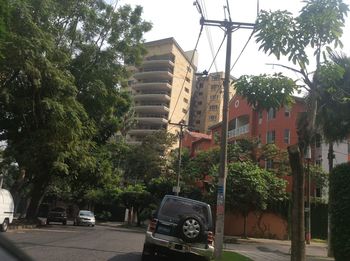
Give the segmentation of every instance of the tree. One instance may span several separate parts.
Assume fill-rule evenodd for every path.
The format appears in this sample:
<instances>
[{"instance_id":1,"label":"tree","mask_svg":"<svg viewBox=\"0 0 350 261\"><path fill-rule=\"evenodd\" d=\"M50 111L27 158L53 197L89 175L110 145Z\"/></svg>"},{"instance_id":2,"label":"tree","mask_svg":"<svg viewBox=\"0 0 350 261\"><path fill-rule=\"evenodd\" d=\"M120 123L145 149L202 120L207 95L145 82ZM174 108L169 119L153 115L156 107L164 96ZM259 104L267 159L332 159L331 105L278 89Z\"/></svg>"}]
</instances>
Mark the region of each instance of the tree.
<instances>
[{"instance_id":1,"label":"tree","mask_svg":"<svg viewBox=\"0 0 350 261\"><path fill-rule=\"evenodd\" d=\"M342 141L348 137L350 126L350 121L349 114L347 113L350 108L350 104L348 94L350 90L350 58L345 56L345 55L333 53L331 56L331 60L323 64L320 70L320 90L318 115L317 120L317 126L322 135L329 144L330 151L329 152L329 172L331 172L333 167L333 143Z\"/></svg>"},{"instance_id":2,"label":"tree","mask_svg":"<svg viewBox=\"0 0 350 261\"><path fill-rule=\"evenodd\" d=\"M144 138L140 145L133 145L127 155L126 159L126 163L124 171L124 177L126 181L131 180L137 180L146 184L152 179L157 177L170 175L167 170L168 165L167 156L169 152L169 148L172 147L176 140L176 136L165 131L157 131L152 134L145 137Z\"/></svg>"},{"instance_id":3,"label":"tree","mask_svg":"<svg viewBox=\"0 0 350 261\"><path fill-rule=\"evenodd\" d=\"M118 91L118 87L126 81L128 75L125 64L136 64L141 60L145 50L142 44L142 34L150 29L150 24L141 19L142 7L133 9L127 5L116 9L100 0L68 1L38 1L30 0L22 1L14 0L7 3L8 11L7 26L12 29L1 38L1 48L6 51L0 61L0 139L7 141L6 155L13 157L21 169L25 169L31 199L27 214L28 219L35 217L40 203L54 177L72 175L77 175L83 172L87 173L91 166L94 172L106 163L93 158L96 155L101 155L101 149L96 147L105 144L109 137L118 130L120 118L129 108L129 102L126 95Z\"/></svg>"},{"instance_id":4,"label":"tree","mask_svg":"<svg viewBox=\"0 0 350 261\"><path fill-rule=\"evenodd\" d=\"M244 232L243 236L247 238L246 227L246 220L249 213L258 210L265 210L268 204L285 199L285 189L286 185L284 180L275 176L272 172L260 168L257 164L250 161L246 161L244 162L232 162L228 164L228 172L226 190L226 206L228 210L241 212L244 218Z\"/></svg>"},{"instance_id":5,"label":"tree","mask_svg":"<svg viewBox=\"0 0 350 261\"><path fill-rule=\"evenodd\" d=\"M299 135L300 156L303 157L303 152L315 133L315 127L316 113L318 109L318 96L320 85L320 71L322 59L322 55L325 56L325 51L330 51L330 45L334 43L334 47L341 46L340 38L342 34L342 29L348 9L348 6L341 0L307 0L298 17L294 18L288 11L262 11L258 18L256 29L257 29L256 41L260 44L260 48L266 53L275 55L279 60L281 56L288 56L288 60L299 67L298 69L282 65L281 66L301 75L305 87L308 92L306 120L303 129L299 128L298 137ZM305 246L297 250L292 243L292 255L291 259L300 261L305 260ZM310 61L306 51L308 48L312 48L314 52L316 70L311 74L307 67ZM292 224L297 224L303 220L295 220ZM303 219L303 208L299 210L302 212L301 219ZM300 235L305 233L301 227ZM296 169L302 169L299 165ZM298 240L293 238L294 242ZM301 160L297 161L302 164ZM302 196L299 200L303 200Z\"/></svg>"}]
</instances>

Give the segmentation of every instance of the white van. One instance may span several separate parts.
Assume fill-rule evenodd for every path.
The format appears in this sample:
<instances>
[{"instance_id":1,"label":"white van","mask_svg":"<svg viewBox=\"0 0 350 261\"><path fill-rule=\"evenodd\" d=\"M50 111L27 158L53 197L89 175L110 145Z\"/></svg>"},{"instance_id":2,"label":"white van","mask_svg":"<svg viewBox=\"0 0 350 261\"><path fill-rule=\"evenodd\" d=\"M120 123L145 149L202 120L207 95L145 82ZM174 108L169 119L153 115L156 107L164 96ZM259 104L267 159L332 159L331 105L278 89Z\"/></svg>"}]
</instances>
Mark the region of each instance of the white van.
<instances>
[{"instance_id":1,"label":"white van","mask_svg":"<svg viewBox=\"0 0 350 261\"><path fill-rule=\"evenodd\" d=\"M11 194L8 190L0 188L0 231L2 232L6 232L8 228L8 225L12 223L13 219L14 209L14 202Z\"/></svg>"}]
</instances>

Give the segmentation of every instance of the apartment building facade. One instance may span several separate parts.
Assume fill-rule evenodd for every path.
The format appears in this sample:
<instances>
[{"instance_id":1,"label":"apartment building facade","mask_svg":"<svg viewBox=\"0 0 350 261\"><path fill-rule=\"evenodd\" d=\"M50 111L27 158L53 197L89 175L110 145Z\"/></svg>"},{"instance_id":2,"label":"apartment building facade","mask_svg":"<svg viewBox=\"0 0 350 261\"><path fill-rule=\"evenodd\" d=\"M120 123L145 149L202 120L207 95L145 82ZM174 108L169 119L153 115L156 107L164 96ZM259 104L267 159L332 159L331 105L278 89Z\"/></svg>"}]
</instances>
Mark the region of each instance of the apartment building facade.
<instances>
[{"instance_id":1,"label":"apartment building facade","mask_svg":"<svg viewBox=\"0 0 350 261\"><path fill-rule=\"evenodd\" d=\"M191 106L190 117L190 123L191 129L201 133L210 133L209 128L214 125L222 121L223 101L223 88L224 72L214 72L216 73L211 73L207 76L201 76L196 79L196 85L193 91ZM230 85L230 89L229 94L230 100L234 94L234 90ZM230 78L233 80L233 77Z\"/></svg>"},{"instance_id":2,"label":"apartment building facade","mask_svg":"<svg viewBox=\"0 0 350 261\"><path fill-rule=\"evenodd\" d=\"M184 52L174 38L167 38L159 40L145 43L147 53L141 66L137 68L134 68L133 75L129 82L129 87L133 95L136 124L127 134L127 141L131 143L136 143L141 141L143 137L152 133L158 130L166 130L175 134L179 127L168 123L170 122L188 124L190 106L192 89L197 63L197 54L193 51Z\"/></svg>"}]
</instances>

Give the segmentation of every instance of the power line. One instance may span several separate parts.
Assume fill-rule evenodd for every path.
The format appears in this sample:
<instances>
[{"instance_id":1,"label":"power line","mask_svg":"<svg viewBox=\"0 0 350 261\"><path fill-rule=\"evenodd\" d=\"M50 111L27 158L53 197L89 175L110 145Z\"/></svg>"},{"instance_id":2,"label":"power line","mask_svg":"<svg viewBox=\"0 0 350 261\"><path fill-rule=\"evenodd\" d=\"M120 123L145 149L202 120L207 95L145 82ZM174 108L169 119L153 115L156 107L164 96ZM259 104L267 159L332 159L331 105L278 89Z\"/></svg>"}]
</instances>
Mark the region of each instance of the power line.
<instances>
[{"instance_id":1,"label":"power line","mask_svg":"<svg viewBox=\"0 0 350 261\"><path fill-rule=\"evenodd\" d=\"M255 28L250 35L248 39L240 53L236 60L232 66L230 70L230 72L232 71L235 66L245 50L245 49L250 41L255 32Z\"/></svg>"},{"instance_id":2,"label":"power line","mask_svg":"<svg viewBox=\"0 0 350 261\"><path fill-rule=\"evenodd\" d=\"M169 119L170 122L175 111L177 105L179 101L182 91L183 91L187 76L189 72L189 70L186 70L186 74L183 80L182 86L180 90L180 92L177 99L172 113ZM193 50L192 57L191 55L190 65L192 65L195 53L196 49L197 51L198 44L203 30L203 26L202 24L200 30L196 43L195 48Z\"/></svg>"}]
</instances>

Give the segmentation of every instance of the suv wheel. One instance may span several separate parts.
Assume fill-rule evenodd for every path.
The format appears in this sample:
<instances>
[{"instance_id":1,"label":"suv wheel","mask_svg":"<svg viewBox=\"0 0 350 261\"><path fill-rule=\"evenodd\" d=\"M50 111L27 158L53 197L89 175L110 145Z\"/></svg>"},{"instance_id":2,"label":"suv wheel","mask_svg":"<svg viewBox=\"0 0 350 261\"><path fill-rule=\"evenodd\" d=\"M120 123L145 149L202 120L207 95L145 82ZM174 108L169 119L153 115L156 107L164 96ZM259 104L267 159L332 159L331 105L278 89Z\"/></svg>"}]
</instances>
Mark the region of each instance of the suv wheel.
<instances>
[{"instance_id":1,"label":"suv wheel","mask_svg":"<svg viewBox=\"0 0 350 261\"><path fill-rule=\"evenodd\" d=\"M179 225L179 234L180 236L185 242L192 243L200 240L202 236L203 232L203 224L200 219L200 218L194 216L190 216L184 218L180 220Z\"/></svg>"},{"instance_id":2,"label":"suv wheel","mask_svg":"<svg viewBox=\"0 0 350 261\"><path fill-rule=\"evenodd\" d=\"M1 225L0 226L0 231L2 232L6 232L8 228L9 223L8 219L5 219Z\"/></svg>"}]
</instances>

